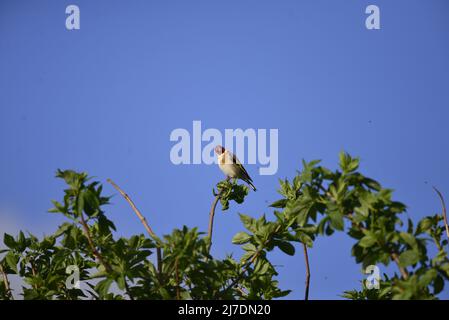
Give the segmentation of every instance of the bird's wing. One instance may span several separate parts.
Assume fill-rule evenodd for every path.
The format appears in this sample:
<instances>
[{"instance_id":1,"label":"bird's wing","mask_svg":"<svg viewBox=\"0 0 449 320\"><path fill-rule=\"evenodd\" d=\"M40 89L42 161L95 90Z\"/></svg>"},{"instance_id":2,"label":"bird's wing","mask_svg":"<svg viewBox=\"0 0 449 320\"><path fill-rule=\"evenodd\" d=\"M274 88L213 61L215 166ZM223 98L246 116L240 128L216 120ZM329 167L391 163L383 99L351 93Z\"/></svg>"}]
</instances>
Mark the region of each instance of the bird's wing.
<instances>
[{"instance_id":1,"label":"bird's wing","mask_svg":"<svg viewBox=\"0 0 449 320\"><path fill-rule=\"evenodd\" d=\"M233 163L235 163L239 169L242 175L242 178L249 180L251 183L252 181L252 180L248 173L244 167L235 155L231 153L233 161Z\"/></svg>"}]
</instances>

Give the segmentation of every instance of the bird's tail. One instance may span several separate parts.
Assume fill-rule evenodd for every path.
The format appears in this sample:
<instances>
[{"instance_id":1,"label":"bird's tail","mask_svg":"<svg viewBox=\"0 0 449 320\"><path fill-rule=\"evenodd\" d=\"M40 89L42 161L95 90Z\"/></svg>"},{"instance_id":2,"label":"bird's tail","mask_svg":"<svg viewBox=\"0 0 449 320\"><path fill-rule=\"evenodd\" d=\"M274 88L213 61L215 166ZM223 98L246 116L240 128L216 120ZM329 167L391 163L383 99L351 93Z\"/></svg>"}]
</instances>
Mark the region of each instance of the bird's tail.
<instances>
[{"instance_id":1,"label":"bird's tail","mask_svg":"<svg viewBox=\"0 0 449 320\"><path fill-rule=\"evenodd\" d=\"M252 188L254 191L257 191L256 187L254 185L251 181L246 181Z\"/></svg>"}]
</instances>

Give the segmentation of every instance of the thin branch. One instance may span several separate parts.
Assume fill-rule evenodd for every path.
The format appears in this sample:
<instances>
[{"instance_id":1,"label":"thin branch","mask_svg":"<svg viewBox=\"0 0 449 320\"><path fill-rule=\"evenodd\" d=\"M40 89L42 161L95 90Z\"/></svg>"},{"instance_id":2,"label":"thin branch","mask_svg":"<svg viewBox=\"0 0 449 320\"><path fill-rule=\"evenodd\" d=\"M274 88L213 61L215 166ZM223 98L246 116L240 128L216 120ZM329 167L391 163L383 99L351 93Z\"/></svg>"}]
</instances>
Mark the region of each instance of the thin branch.
<instances>
[{"instance_id":1,"label":"thin branch","mask_svg":"<svg viewBox=\"0 0 449 320\"><path fill-rule=\"evenodd\" d=\"M90 232L89 227L86 221L85 221L83 213L81 211L80 216L80 222L84 230L86 237L87 237L90 248L93 254L100 264L104 266L105 269L108 273L112 271L111 267L110 266L103 258L96 248L91 236Z\"/></svg>"},{"instance_id":2,"label":"thin branch","mask_svg":"<svg viewBox=\"0 0 449 320\"><path fill-rule=\"evenodd\" d=\"M157 237L156 235L148 224L146 219L137 208L134 203L128 195L116 184L110 179L107 179L108 182L122 195L129 204L140 220L149 234L154 238Z\"/></svg>"},{"instance_id":3,"label":"thin branch","mask_svg":"<svg viewBox=\"0 0 449 320\"><path fill-rule=\"evenodd\" d=\"M236 286L236 290L239 291L242 296L242 297L247 298L248 294L243 290L244 289L238 286Z\"/></svg>"},{"instance_id":4,"label":"thin branch","mask_svg":"<svg viewBox=\"0 0 449 320\"><path fill-rule=\"evenodd\" d=\"M217 194L212 204L209 215L208 237L209 239L208 251L209 253L212 244L213 226L215 213L216 207L221 196L221 194Z\"/></svg>"},{"instance_id":5,"label":"thin branch","mask_svg":"<svg viewBox=\"0 0 449 320\"><path fill-rule=\"evenodd\" d=\"M408 277L408 272L405 268L400 265L399 257L397 253L396 252L392 252L390 255L397 265L404 280L405 278L405 281Z\"/></svg>"},{"instance_id":6,"label":"thin branch","mask_svg":"<svg viewBox=\"0 0 449 320\"><path fill-rule=\"evenodd\" d=\"M447 217L446 207L443 195L441 193L437 188L433 186L433 188L436 192L440 199L442 207L442 213L445 226L446 232L446 233L449 239L449 228L448 224Z\"/></svg>"},{"instance_id":7,"label":"thin branch","mask_svg":"<svg viewBox=\"0 0 449 320\"><path fill-rule=\"evenodd\" d=\"M106 179L125 199L128 202L132 209L138 217L141 222L150 236L154 239L158 237L156 235L153 231L147 222L146 218L145 218L137 208L134 203L128 195L116 184L110 179ZM157 256L157 265L158 273L161 274L162 272L162 252L160 246L157 246L156 250Z\"/></svg>"},{"instance_id":8,"label":"thin branch","mask_svg":"<svg viewBox=\"0 0 449 320\"><path fill-rule=\"evenodd\" d=\"M31 272L34 278L38 275L37 274L36 268L34 262L34 258L30 258L29 263L30 261ZM35 283L31 286L35 289L39 288L38 287L37 283Z\"/></svg>"},{"instance_id":9,"label":"thin branch","mask_svg":"<svg viewBox=\"0 0 449 320\"><path fill-rule=\"evenodd\" d=\"M10 286L9 280L6 273L5 272L3 268L2 264L0 264L0 273L2 276L6 291L10 299L13 300L12 292Z\"/></svg>"},{"instance_id":10,"label":"thin branch","mask_svg":"<svg viewBox=\"0 0 449 320\"><path fill-rule=\"evenodd\" d=\"M215 213L217 204L221 197L222 193L222 191L221 191L216 195L211 207L209 214L209 218L208 235L209 240L208 251L209 253L212 244L213 226ZM227 178L226 176L226 181L229 181L230 179L229 175Z\"/></svg>"},{"instance_id":11,"label":"thin branch","mask_svg":"<svg viewBox=\"0 0 449 320\"><path fill-rule=\"evenodd\" d=\"M305 295L305 300L308 300L309 296L310 278L310 267L309 263L307 247L305 243L303 243L303 247L305 260L306 266L306 270Z\"/></svg>"}]
</instances>

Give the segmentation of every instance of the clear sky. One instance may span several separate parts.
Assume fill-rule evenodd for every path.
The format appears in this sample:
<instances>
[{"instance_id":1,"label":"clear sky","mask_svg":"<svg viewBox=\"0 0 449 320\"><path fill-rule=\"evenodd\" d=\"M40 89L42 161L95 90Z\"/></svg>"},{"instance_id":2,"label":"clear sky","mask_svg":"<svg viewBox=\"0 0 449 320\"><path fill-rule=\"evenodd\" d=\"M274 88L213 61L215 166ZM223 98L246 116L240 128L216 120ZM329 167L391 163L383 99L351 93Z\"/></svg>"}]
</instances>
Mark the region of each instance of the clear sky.
<instances>
[{"instance_id":1,"label":"clear sky","mask_svg":"<svg viewBox=\"0 0 449 320\"><path fill-rule=\"evenodd\" d=\"M278 178L293 177L302 160L323 159L323 164L335 169L341 149L360 157L363 172L395 190L395 199L408 204L408 215L414 219L440 212L439 201L430 186L435 185L449 198L449 128L449 2L445 0L329 0L289 1L245 0L61 1L32 1L0 0L0 230L15 233L22 229L40 234L52 232L64 218L46 212L51 206L50 199L61 199L63 183L53 177L57 168L83 170L103 181L111 177L130 194L157 233L163 234L183 225L207 230L208 213L212 200L212 187L224 176L217 167L208 165L172 165L169 155L173 144L168 137L174 128L185 128L192 132L192 120L201 120L204 128L274 128L279 130L279 171L273 176L258 176L258 165L246 166L259 191L250 193L243 205L231 204L230 210L216 215L213 254L222 257L227 253L242 253L231 241L233 234L243 230L237 213L273 216L267 205L277 199ZM353 241L341 233L328 238L319 238L309 253L312 270L310 297L314 299L336 299L342 291L358 288L363 276L350 253ZM305 272L302 253L292 257L275 251L270 257L279 267L281 288L294 290L288 298L303 298ZM123 199L116 195L106 213L116 224L121 236L145 231ZM65 27L65 8L70 4L78 5L81 12L81 30L68 31ZM378 5L381 13L381 30L367 30L365 8L370 4ZM108 184L105 193L116 194ZM447 287L443 296L449 296Z\"/></svg>"}]
</instances>

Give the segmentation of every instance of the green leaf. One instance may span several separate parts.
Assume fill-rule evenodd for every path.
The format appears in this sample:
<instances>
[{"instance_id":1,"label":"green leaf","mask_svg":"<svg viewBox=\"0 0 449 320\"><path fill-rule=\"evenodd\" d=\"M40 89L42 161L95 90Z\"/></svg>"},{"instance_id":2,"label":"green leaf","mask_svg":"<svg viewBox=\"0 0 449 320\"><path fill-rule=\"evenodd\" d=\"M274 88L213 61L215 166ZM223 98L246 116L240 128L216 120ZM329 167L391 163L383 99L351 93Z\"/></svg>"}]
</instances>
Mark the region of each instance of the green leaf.
<instances>
[{"instance_id":1,"label":"green leaf","mask_svg":"<svg viewBox=\"0 0 449 320\"><path fill-rule=\"evenodd\" d=\"M349 159L348 161L349 156L348 154L342 151L341 153L340 151L339 158L340 167L342 168L346 166L349 161Z\"/></svg>"},{"instance_id":2,"label":"green leaf","mask_svg":"<svg viewBox=\"0 0 449 320\"><path fill-rule=\"evenodd\" d=\"M168 290L164 288L161 287L159 290L160 295L161 295L164 300L171 300L172 298Z\"/></svg>"},{"instance_id":3,"label":"green leaf","mask_svg":"<svg viewBox=\"0 0 449 320\"><path fill-rule=\"evenodd\" d=\"M182 291L180 295L181 299L184 300L192 300L192 297L188 291Z\"/></svg>"},{"instance_id":4,"label":"green leaf","mask_svg":"<svg viewBox=\"0 0 449 320\"><path fill-rule=\"evenodd\" d=\"M295 248L290 242L282 241L277 241L276 244L282 251L288 255L293 256L295 253Z\"/></svg>"},{"instance_id":5,"label":"green leaf","mask_svg":"<svg viewBox=\"0 0 449 320\"><path fill-rule=\"evenodd\" d=\"M117 285L120 290L124 290L126 287L126 283L125 276L121 275L117 278L116 283L117 281Z\"/></svg>"},{"instance_id":6,"label":"green leaf","mask_svg":"<svg viewBox=\"0 0 449 320\"><path fill-rule=\"evenodd\" d=\"M97 212L99 208L100 204L100 202L96 194L92 191L88 189L82 193L82 196L84 204L84 210L88 216L90 216Z\"/></svg>"},{"instance_id":7,"label":"green leaf","mask_svg":"<svg viewBox=\"0 0 449 320\"><path fill-rule=\"evenodd\" d=\"M56 175L56 177L64 179L66 183L72 187L74 189L78 189L85 181L87 177L87 173L78 173L72 170L62 170L58 169Z\"/></svg>"},{"instance_id":8,"label":"green leaf","mask_svg":"<svg viewBox=\"0 0 449 320\"><path fill-rule=\"evenodd\" d=\"M257 250L257 249L254 245L250 243L246 243L246 244L242 246L242 249L249 252L256 252Z\"/></svg>"},{"instance_id":9,"label":"green leaf","mask_svg":"<svg viewBox=\"0 0 449 320\"><path fill-rule=\"evenodd\" d=\"M359 159L357 158L353 158L348 154L344 152L341 152L339 156L340 160L340 168L344 171L342 172L348 173L352 172L358 169L359 165Z\"/></svg>"},{"instance_id":10,"label":"green leaf","mask_svg":"<svg viewBox=\"0 0 449 320\"><path fill-rule=\"evenodd\" d=\"M368 187L371 189L376 191L380 191L382 187L381 186L378 182L372 179L368 178L364 178L363 183Z\"/></svg>"},{"instance_id":11,"label":"green leaf","mask_svg":"<svg viewBox=\"0 0 449 320\"><path fill-rule=\"evenodd\" d=\"M430 229L432 227L433 223L432 219L427 217L423 219L418 223L418 224L416 232L418 234L423 233Z\"/></svg>"},{"instance_id":12,"label":"green leaf","mask_svg":"<svg viewBox=\"0 0 449 320\"><path fill-rule=\"evenodd\" d=\"M435 279L438 274L438 272L434 269L428 269L419 279L419 285L422 287L426 287Z\"/></svg>"},{"instance_id":13,"label":"green leaf","mask_svg":"<svg viewBox=\"0 0 449 320\"><path fill-rule=\"evenodd\" d=\"M20 250L21 252L25 250L26 244L26 239L24 234L21 230L19 233L18 239L18 243L21 250Z\"/></svg>"},{"instance_id":14,"label":"green leaf","mask_svg":"<svg viewBox=\"0 0 449 320\"><path fill-rule=\"evenodd\" d=\"M403 252L399 257L399 262L402 267L407 267L407 266L416 264L419 260L419 254L417 251L411 250L410 250Z\"/></svg>"},{"instance_id":15,"label":"green leaf","mask_svg":"<svg viewBox=\"0 0 449 320\"><path fill-rule=\"evenodd\" d=\"M359 246L364 248L368 248L376 244L377 240L375 237L369 234L367 235L366 235L360 240L358 244Z\"/></svg>"},{"instance_id":16,"label":"green leaf","mask_svg":"<svg viewBox=\"0 0 449 320\"><path fill-rule=\"evenodd\" d=\"M239 232L233 237L232 242L232 243L237 244L243 244L248 242L251 238L251 236L245 232Z\"/></svg>"},{"instance_id":17,"label":"green leaf","mask_svg":"<svg viewBox=\"0 0 449 320\"><path fill-rule=\"evenodd\" d=\"M57 237L61 236L63 234L72 227L72 224L68 223L63 223L58 229L55 233L54 236Z\"/></svg>"},{"instance_id":18,"label":"green leaf","mask_svg":"<svg viewBox=\"0 0 449 320\"><path fill-rule=\"evenodd\" d=\"M267 273L269 271L270 265L265 259L258 259L255 265L254 272L258 274L259 275L263 275Z\"/></svg>"},{"instance_id":19,"label":"green leaf","mask_svg":"<svg viewBox=\"0 0 449 320\"><path fill-rule=\"evenodd\" d=\"M444 288L444 279L439 275L438 274L434 281L433 285L434 289L434 295L439 294Z\"/></svg>"},{"instance_id":20,"label":"green leaf","mask_svg":"<svg viewBox=\"0 0 449 320\"><path fill-rule=\"evenodd\" d=\"M288 199L282 199L277 201L276 201L270 205L270 207L279 208L284 208L286 205L288 201Z\"/></svg>"},{"instance_id":21,"label":"green leaf","mask_svg":"<svg viewBox=\"0 0 449 320\"><path fill-rule=\"evenodd\" d=\"M415 238L412 234L404 232L401 232L400 234L400 238L407 244L415 250L417 250L417 242Z\"/></svg>"},{"instance_id":22,"label":"green leaf","mask_svg":"<svg viewBox=\"0 0 449 320\"><path fill-rule=\"evenodd\" d=\"M96 287L96 291L99 293L100 297L104 297L108 292L111 285L113 281L113 279L107 278L97 283Z\"/></svg>"},{"instance_id":23,"label":"green leaf","mask_svg":"<svg viewBox=\"0 0 449 320\"><path fill-rule=\"evenodd\" d=\"M79 197L77 199L77 215L80 216L83 214L84 208L84 196L83 198L84 193L81 193Z\"/></svg>"},{"instance_id":24,"label":"green leaf","mask_svg":"<svg viewBox=\"0 0 449 320\"><path fill-rule=\"evenodd\" d=\"M53 213L67 213L67 208L62 205L62 204L57 201L53 200L50 201L54 204L54 208L49 209L48 212Z\"/></svg>"},{"instance_id":25,"label":"green leaf","mask_svg":"<svg viewBox=\"0 0 449 320\"><path fill-rule=\"evenodd\" d=\"M255 232L254 223L255 223L255 219L246 215L242 214L239 214L240 218L240 219L245 227L247 229L253 232Z\"/></svg>"},{"instance_id":26,"label":"green leaf","mask_svg":"<svg viewBox=\"0 0 449 320\"><path fill-rule=\"evenodd\" d=\"M413 234L414 227L413 222L409 217L407 221L408 224L407 229L407 233L411 234L412 232Z\"/></svg>"},{"instance_id":27,"label":"green leaf","mask_svg":"<svg viewBox=\"0 0 449 320\"><path fill-rule=\"evenodd\" d=\"M10 268L17 274L18 272L17 265L19 261L19 257L15 254L13 252L9 252L5 257L5 260L9 268Z\"/></svg>"},{"instance_id":28,"label":"green leaf","mask_svg":"<svg viewBox=\"0 0 449 320\"><path fill-rule=\"evenodd\" d=\"M297 215L295 220L292 221L296 222L299 226L303 226L306 224L308 217L308 210L300 206L296 206L292 211L287 214L290 216L294 216L295 214Z\"/></svg>"},{"instance_id":29,"label":"green leaf","mask_svg":"<svg viewBox=\"0 0 449 320\"><path fill-rule=\"evenodd\" d=\"M306 244L307 247L312 248L313 246L313 239L307 234L303 232L298 232L300 233L297 233L298 240L302 243Z\"/></svg>"},{"instance_id":30,"label":"green leaf","mask_svg":"<svg viewBox=\"0 0 449 320\"><path fill-rule=\"evenodd\" d=\"M337 212L331 212L330 214L329 212L330 222L331 225L334 229L342 231L344 228L344 220L343 215Z\"/></svg>"},{"instance_id":31,"label":"green leaf","mask_svg":"<svg viewBox=\"0 0 449 320\"><path fill-rule=\"evenodd\" d=\"M15 249L17 245L15 239L14 241L14 237L6 233L4 233L4 243L7 247L11 249Z\"/></svg>"}]
</instances>

